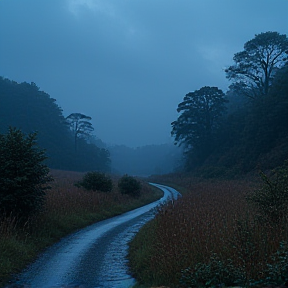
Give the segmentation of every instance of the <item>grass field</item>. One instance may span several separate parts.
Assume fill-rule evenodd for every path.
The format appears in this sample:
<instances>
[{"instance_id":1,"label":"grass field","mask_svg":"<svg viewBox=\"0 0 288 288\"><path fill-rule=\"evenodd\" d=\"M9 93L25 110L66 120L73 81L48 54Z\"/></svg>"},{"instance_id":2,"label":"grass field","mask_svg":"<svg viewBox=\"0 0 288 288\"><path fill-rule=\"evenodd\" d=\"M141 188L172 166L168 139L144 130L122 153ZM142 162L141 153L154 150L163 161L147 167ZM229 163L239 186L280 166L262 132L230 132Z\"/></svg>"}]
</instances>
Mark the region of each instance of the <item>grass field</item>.
<instances>
[{"instance_id":1,"label":"grass field","mask_svg":"<svg viewBox=\"0 0 288 288\"><path fill-rule=\"evenodd\" d=\"M122 195L118 190L117 185L118 177L112 177L114 185L112 192L88 191L73 185L82 178L84 174L76 172L53 170L50 172L55 180L51 183L52 189L46 191L45 204L41 213L31 217L25 224L18 222L16 218L11 217L0 220L0 288L13 274L17 273L35 258L38 253L48 246L54 243L64 236L76 230L103 219L117 215L159 199L162 195L160 191L143 182L141 194L140 198L134 198L127 195Z\"/></svg>"},{"instance_id":2,"label":"grass field","mask_svg":"<svg viewBox=\"0 0 288 288\"><path fill-rule=\"evenodd\" d=\"M246 200L247 195L259 187L260 183L244 180L201 181L181 175L169 175L171 176L157 179L165 183L169 181L179 187L184 187L185 194L179 200L161 207L156 218L141 229L130 245L129 257L131 269L139 283L148 284L152 286L187 287L210 287L229 286L262 287L267 284L278 285L285 283L288 272L288 258L287 254L288 224L287 217L276 223L261 221L257 212Z\"/></svg>"}]
</instances>

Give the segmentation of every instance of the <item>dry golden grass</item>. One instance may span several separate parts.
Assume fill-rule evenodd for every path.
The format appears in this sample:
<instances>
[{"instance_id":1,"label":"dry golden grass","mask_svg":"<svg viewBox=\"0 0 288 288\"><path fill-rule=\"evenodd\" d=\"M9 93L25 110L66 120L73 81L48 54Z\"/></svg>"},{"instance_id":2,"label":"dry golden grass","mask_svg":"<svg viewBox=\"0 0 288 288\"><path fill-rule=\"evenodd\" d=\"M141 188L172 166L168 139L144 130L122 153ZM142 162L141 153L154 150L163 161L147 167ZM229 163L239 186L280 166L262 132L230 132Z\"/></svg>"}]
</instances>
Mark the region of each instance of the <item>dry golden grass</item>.
<instances>
[{"instance_id":1,"label":"dry golden grass","mask_svg":"<svg viewBox=\"0 0 288 288\"><path fill-rule=\"evenodd\" d=\"M184 269L189 268L192 273L198 263L208 264L212 256L215 252L223 263L228 263L229 258L234 267L241 270L246 282L259 280L269 276L265 271L266 265L272 261L271 257L279 248L281 241L287 241L288 231L287 223L273 226L268 223L262 223L257 220L255 211L250 207L245 199L246 194L255 189L258 184L254 182L230 180L201 182L196 179L188 178L181 178L176 175L173 180L171 174L168 180L187 189L188 193L178 200L161 207L150 231L145 230L145 236L140 233L131 246L132 269L137 278L157 285L167 285L171 287L178 287ZM140 250L143 256L142 262L146 263L146 267L140 266L143 272L133 269L133 252ZM144 253L138 245L145 246L145 242L141 242L140 237L146 237L153 248L149 247L149 253Z\"/></svg>"},{"instance_id":2,"label":"dry golden grass","mask_svg":"<svg viewBox=\"0 0 288 288\"><path fill-rule=\"evenodd\" d=\"M52 170L51 174L55 180L49 184L53 189L46 190L45 203L42 210L39 214L33 216L25 223L20 222L14 217L0 218L0 286L8 278L11 273L15 273L21 269L37 255L41 250L69 233L93 223L125 212L156 200L160 198L162 194L143 182L141 194L140 198L134 198L127 195L122 195L118 190L117 183L118 179L116 176L112 176L114 187L111 192L91 191L87 191L82 188L77 188L74 184L84 176L84 173L56 170Z\"/></svg>"}]
</instances>

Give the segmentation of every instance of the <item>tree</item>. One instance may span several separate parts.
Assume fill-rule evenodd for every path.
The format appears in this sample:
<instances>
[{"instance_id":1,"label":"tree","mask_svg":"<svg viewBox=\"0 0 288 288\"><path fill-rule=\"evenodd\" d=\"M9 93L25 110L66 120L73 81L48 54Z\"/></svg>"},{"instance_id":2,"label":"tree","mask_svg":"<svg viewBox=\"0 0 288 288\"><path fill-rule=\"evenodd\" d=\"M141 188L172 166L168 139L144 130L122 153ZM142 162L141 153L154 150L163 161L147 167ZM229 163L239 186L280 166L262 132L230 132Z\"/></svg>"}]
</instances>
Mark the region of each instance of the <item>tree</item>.
<instances>
[{"instance_id":1,"label":"tree","mask_svg":"<svg viewBox=\"0 0 288 288\"><path fill-rule=\"evenodd\" d=\"M66 119L70 126L71 131L73 132L75 144L75 151L77 151L77 142L78 138L82 137L84 138L88 136L94 129L89 121L93 118L90 117L80 113L73 113L66 117Z\"/></svg>"},{"instance_id":2,"label":"tree","mask_svg":"<svg viewBox=\"0 0 288 288\"><path fill-rule=\"evenodd\" d=\"M8 215L12 214L17 216L26 218L40 209L44 201L45 191L50 187L45 184L53 179L49 175L49 168L42 163L46 158L44 151L36 146L36 133L31 133L26 136L19 130L15 128L9 128L9 134L0 134L0 212Z\"/></svg>"},{"instance_id":3,"label":"tree","mask_svg":"<svg viewBox=\"0 0 288 288\"><path fill-rule=\"evenodd\" d=\"M98 144L89 137L89 139L79 136L77 140L77 153L75 153L75 139L74 135L68 127L66 118L62 115L62 110L57 104L55 99L51 98L49 94L39 89L35 83L19 83L0 77L0 133L5 134L9 126L16 127L26 134L37 131L37 142L46 152L47 158L45 162L50 168L66 170L83 171L90 171L94 170L101 171L110 171L109 154L103 149L97 148Z\"/></svg>"},{"instance_id":4,"label":"tree","mask_svg":"<svg viewBox=\"0 0 288 288\"><path fill-rule=\"evenodd\" d=\"M234 81L231 88L237 92L252 98L255 98L262 95L267 95L274 76L277 69L283 67L287 61L288 45L288 39L285 34L281 35L277 32L269 32L258 34L251 40L245 43L244 50L235 54L233 60L236 63L225 70L227 79Z\"/></svg>"},{"instance_id":5,"label":"tree","mask_svg":"<svg viewBox=\"0 0 288 288\"><path fill-rule=\"evenodd\" d=\"M120 191L122 194L126 194L131 196L136 197L140 196L141 188L141 183L133 177L126 174L120 178L118 183L118 187Z\"/></svg>"},{"instance_id":6,"label":"tree","mask_svg":"<svg viewBox=\"0 0 288 288\"><path fill-rule=\"evenodd\" d=\"M0 77L0 125L0 133L5 134L10 126L19 128L22 132L28 134L37 131L37 142L39 146L46 150L46 155L49 157L44 161L50 168L63 169L69 169L69 155L73 153L74 147L74 141L68 128L65 118L62 113L62 109L58 106L55 99L51 98L49 94L39 90L35 83L30 84L25 82L19 83Z\"/></svg>"},{"instance_id":7,"label":"tree","mask_svg":"<svg viewBox=\"0 0 288 288\"><path fill-rule=\"evenodd\" d=\"M186 154L192 151L197 153L201 162L211 151L213 143L213 137L219 125L221 117L226 109L225 105L226 101L224 92L216 87L205 86L198 90L189 93L184 97L184 101L179 104L177 111L181 113L181 114L176 121L172 122L172 130L171 134L175 137L175 144L184 145Z\"/></svg>"}]
</instances>

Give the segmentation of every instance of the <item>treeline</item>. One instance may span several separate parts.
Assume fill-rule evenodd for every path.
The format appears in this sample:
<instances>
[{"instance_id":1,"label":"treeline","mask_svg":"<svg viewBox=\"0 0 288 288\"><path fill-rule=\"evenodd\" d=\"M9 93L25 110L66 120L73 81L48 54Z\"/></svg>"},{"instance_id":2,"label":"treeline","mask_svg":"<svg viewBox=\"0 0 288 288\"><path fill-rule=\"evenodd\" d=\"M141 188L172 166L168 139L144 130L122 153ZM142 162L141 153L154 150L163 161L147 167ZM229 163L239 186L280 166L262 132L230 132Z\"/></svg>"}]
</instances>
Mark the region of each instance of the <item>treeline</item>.
<instances>
[{"instance_id":1,"label":"treeline","mask_svg":"<svg viewBox=\"0 0 288 288\"><path fill-rule=\"evenodd\" d=\"M111 157L112 167L112 172L119 174L125 174L141 176L148 176L154 174L165 174L173 172L178 169L182 164L182 150L172 144L162 144L160 145L148 145L135 148L131 148L123 145L117 145L108 147Z\"/></svg>"},{"instance_id":2,"label":"treeline","mask_svg":"<svg viewBox=\"0 0 288 288\"><path fill-rule=\"evenodd\" d=\"M62 109L56 104L56 100L52 98L46 93L40 90L35 83L19 83L0 77L0 134L7 134L9 127L14 127L19 129L26 134L30 133L37 132L37 141L38 145L46 150L47 159L45 164L52 168L57 169L79 171L88 171L92 170L105 171L110 171L110 160L109 153L106 149L97 147L89 137L87 133L77 134L77 149L75 149L75 132L71 127L71 122L63 116Z\"/></svg>"},{"instance_id":3,"label":"treeline","mask_svg":"<svg viewBox=\"0 0 288 288\"><path fill-rule=\"evenodd\" d=\"M177 110L180 114L177 120L172 123L172 134L175 138L175 143L184 147L186 163L186 170L197 172L206 177L232 176L250 172L257 168L266 169L272 169L283 164L284 160L288 158L288 43L287 35L281 35L276 32L267 32L256 35L252 40L245 43L244 50L233 55L234 64L225 70L226 76L232 83L226 93L216 87L207 86L187 94L179 105Z\"/></svg>"}]
</instances>

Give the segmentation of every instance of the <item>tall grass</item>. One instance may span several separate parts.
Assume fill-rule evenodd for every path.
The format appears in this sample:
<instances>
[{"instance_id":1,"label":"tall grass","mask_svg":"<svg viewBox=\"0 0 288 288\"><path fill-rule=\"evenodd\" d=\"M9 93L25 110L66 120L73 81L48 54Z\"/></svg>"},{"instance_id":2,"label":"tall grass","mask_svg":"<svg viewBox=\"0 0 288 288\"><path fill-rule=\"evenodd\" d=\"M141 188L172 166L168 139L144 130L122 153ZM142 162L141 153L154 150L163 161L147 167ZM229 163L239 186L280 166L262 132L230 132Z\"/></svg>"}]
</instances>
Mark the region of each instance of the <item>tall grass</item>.
<instances>
[{"instance_id":1,"label":"tall grass","mask_svg":"<svg viewBox=\"0 0 288 288\"><path fill-rule=\"evenodd\" d=\"M51 173L55 181L51 182L52 189L47 191L45 198L45 203L42 212L32 217L25 223L19 221L14 217L0 217L0 288L10 278L12 274L19 272L28 263L33 260L39 251L55 242L67 234L100 220L117 215L148 203L160 198L162 194L158 191L150 188L148 184L142 183L142 189L140 198L134 198L127 195L123 195L118 191L117 184L118 178L113 176L114 187L111 192L87 191L82 188L77 188L74 184L82 178L84 174L76 172L52 170Z\"/></svg>"},{"instance_id":2,"label":"tall grass","mask_svg":"<svg viewBox=\"0 0 288 288\"><path fill-rule=\"evenodd\" d=\"M140 231L131 244L129 257L132 271L139 281L153 285L166 285L172 287L208 287L220 285L233 285L252 286L266 283L277 284L285 282L281 277L288 271L284 271L288 266L287 245L286 247L288 231L287 219L278 225L272 225L257 220L256 211L248 203L245 198L248 193L256 188L255 183L244 181L228 181L200 182L190 178L180 179L175 176L174 183L185 186L190 191L178 200L161 207L155 219ZM148 247L148 251L142 247Z\"/></svg>"}]
</instances>

